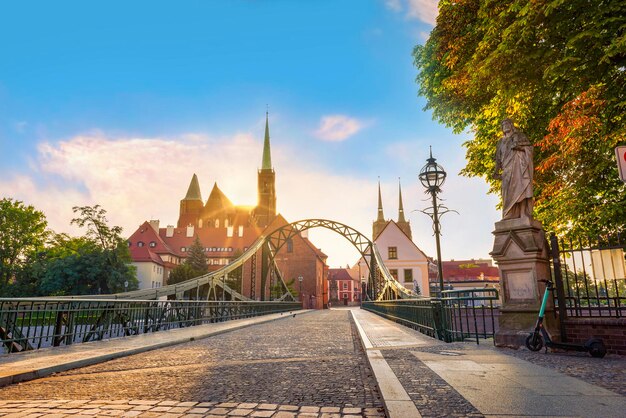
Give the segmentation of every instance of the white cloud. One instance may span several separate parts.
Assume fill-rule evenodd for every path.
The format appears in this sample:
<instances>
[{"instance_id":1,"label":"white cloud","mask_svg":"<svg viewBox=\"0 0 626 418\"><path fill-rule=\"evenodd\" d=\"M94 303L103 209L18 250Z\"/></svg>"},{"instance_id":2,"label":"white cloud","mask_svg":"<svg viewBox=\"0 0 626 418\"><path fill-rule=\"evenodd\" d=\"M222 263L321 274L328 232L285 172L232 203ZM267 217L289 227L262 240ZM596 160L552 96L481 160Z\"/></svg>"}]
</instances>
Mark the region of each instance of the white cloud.
<instances>
[{"instance_id":1,"label":"white cloud","mask_svg":"<svg viewBox=\"0 0 626 418\"><path fill-rule=\"evenodd\" d=\"M416 19L434 26L436 22L436 18L438 14L438 0L386 0L385 4L387 8L395 12L400 13L406 10L406 17L410 19ZM403 1L407 3L405 8Z\"/></svg>"},{"instance_id":2,"label":"white cloud","mask_svg":"<svg viewBox=\"0 0 626 418\"><path fill-rule=\"evenodd\" d=\"M328 141L343 141L355 134L363 128L363 123L357 119L342 115L328 115L321 118L319 129L314 134L321 139Z\"/></svg>"},{"instance_id":3,"label":"white cloud","mask_svg":"<svg viewBox=\"0 0 626 418\"><path fill-rule=\"evenodd\" d=\"M110 223L124 227L124 234L130 235L141 222L150 219L159 219L162 225L175 224L178 218L179 202L184 196L193 172L199 177L202 194L206 200L215 181L235 204L255 205L256 201L256 177L262 153L261 134L243 133L220 137L203 134L191 134L167 138L127 138L95 133L87 135L79 135L63 141L40 143L37 155L32 158L32 172L0 180L0 196L12 197L33 205L46 214L51 228L58 232L79 233L68 224L73 216L71 206L100 204L107 210ZM377 181L375 176L342 175L331 172L320 163L292 149L289 141L272 144L272 159L277 174L278 210L290 221L311 218L326 218L347 224L370 237L372 220L376 217ZM460 210L461 215L447 214L442 221L443 228L442 249L444 258L487 257L492 240L490 232L498 215L495 209L496 197L486 195L487 188L482 180L463 178L455 175L464 163L462 156L452 162L445 153L440 161L449 173L442 196L449 208ZM386 219L397 218L397 176L404 172L403 189L405 213L411 221L415 243L429 255L435 255L430 219L412 210L425 208L429 203L415 176L424 161L426 154L413 143L396 143L389 146L386 154L390 158L395 154L396 167L382 181L383 202ZM355 262L358 257L354 249L339 235L314 229L310 234L311 240L329 256L329 265L337 266Z\"/></svg>"},{"instance_id":4,"label":"white cloud","mask_svg":"<svg viewBox=\"0 0 626 418\"><path fill-rule=\"evenodd\" d=\"M402 9L402 4L400 0L385 0L385 4L387 8L396 12L400 12Z\"/></svg>"}]
</instances>

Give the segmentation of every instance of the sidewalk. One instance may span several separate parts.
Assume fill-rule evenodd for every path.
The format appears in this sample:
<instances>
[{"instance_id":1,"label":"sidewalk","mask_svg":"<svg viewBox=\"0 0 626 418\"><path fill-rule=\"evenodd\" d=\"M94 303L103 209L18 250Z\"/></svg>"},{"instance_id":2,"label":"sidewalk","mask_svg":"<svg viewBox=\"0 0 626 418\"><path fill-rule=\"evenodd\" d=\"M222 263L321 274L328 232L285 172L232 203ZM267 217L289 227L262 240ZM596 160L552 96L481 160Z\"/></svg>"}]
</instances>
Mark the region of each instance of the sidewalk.
<instances>
[{"instance_id":1,"label":"sidewalk","mask_svg":"<svg viewBox=\"0 0 626 418\"><path fill-rule=\"evenodd\" d=\"M0 387L16 383L43 377L56 373L99 363L117 358L187 342L201 339L238 329L310 312L310 310L298 311L265 315L256 317L202 325L134 336L65 346L4 355L0 355Z\"/></svg>"},{"instance_id":2,"label":"sidewalk","mask_svg":"<svg viewBox=\"0 0 626 418\"><path fill-rule=\"evenodd\" d=\"M507 354L488 344L478 346L466 344L459 350L457 344L447 345L367 311L355 309L352 313L382 394L389 418L432 416L508 416L601 417L622 417L626 408L626 398L617 393L556 371ZM539 356L556 354L535 353ZM588 361L599 361L590 357Z\"/></svg>"}]
</instances>

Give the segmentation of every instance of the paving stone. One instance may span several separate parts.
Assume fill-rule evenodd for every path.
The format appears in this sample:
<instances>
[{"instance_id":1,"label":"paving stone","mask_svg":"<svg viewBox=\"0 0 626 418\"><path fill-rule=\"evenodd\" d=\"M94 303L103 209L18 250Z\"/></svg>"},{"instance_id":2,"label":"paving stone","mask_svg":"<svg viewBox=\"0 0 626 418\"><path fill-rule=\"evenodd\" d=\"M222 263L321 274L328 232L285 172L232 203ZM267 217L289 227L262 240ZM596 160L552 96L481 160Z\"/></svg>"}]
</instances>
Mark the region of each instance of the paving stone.
<instances>
[{"instance_id":1,"label":"paving stone","mask_svg":"<svg viewBox=\"0 0 626 418\"><path fill-rule=\"evenodd\" d=\"M150 409L149 412L166 412L173 408L170 406L158 406Z\"/></svg>"},{"instance_id":2,"label":"paving stone","mask_svg":"<svg viewBox=\"0 0 626 418\"><path fill-rule=\"evenodd\" d=\"M268 418L273 416L275 412L275 410L256 410L258 411L253 411L250 415L251 417L264 418Z\"/></svg>"},{"instance_id":3,"label":"paving stone","mask_svg":"<svg viewBox=\"0 0 626 418\"><path fill-rule=\"evenodd\" d=\"M342 411L343 414L360 414L362 413L362 409L360 408L346 407L348 408L343 408Z\"/></svg>"},{"instance_id":4,"label":"paving stone","mask_svg":"<svg viewBox=\"0 0 626 418\"><path fill-rule=\"evenodd\" d=\"M340 407L322 407L320 410L320 412L327 413L339 413L341 409Z\"/></svg>"},{"instance_id":5,"label":"paving stone","mask_svg":"<svg viewBox=\"0 0 626 418\"><path fill-rule=\"evenodd\" d=\"M217 407L219 408L215 408L209 411L210 414L217 415L225 415L231 410L224 408Z\"/></svg>"},{"instance_id":6,"label":"paving stone","mask_svg":"<svg viewBox=\"0 0 626 418\"><path fill-rule=\"evenodd\" d=\"M304 413L316 413L320 411L320 409L319 407L307 406L302 406L299 410L299 412Z\"/></svg>"},{"instance_id":7,"label":"paving stone","mask_svg":"<svg viewBox=\"0 0 626 418\"><path fill-rule=\"evenodd\" d=\"M227 414L230 416L247 416L253 411L250 409L238 409L240 408L232 410Z\"/></svg>"},{"instance_id":8,"label":"paving stone","mask_svg":"<svg viewBox=\"0 0 626 418\"><path fill-rule=\"evenodd\" d=\"M196 405L198 403L196 402L181 402L176 405L179 407L192 407Z\"/></svg>"},{"instance_id":9,"label":"paving stone","mask_svg":"<svg viewBox=\"0 0 626 418\"><path fill-rule=\"evenodd\" d=\"M159 403L159 401L157 400L132 400L128 402L131 405L155 405Z\"/></svg>"},{"instance_id":10,"label":"paving stone","mask_svg":"<svg viewBox=\"0 0 626 418\"><path fill-rule=\"evenodd\" d=\"M291 412L283 411L279 411L271 418L295 418L296 416L296 414Z\"/></svg>"},{"instance_id":11,"label":"paving stone","mask_svg":"<svg viewBox=\"0 0 626 418\"><path fill-rule=\"evenodd\" d=\"M257 409L266 410L274 410L278 408L278 405L276 404L268 404L264 403L259 405L258 405Z\"/></svg>"},{"instance_id":12,"label":"paving stone","mask_svg":"<svg viewBox=\"0 0 626 418\"><path fill-rule=\"evenodd\" d=\"M299 409L299 407L298 406L290 405L280 405L278 409L282 411L298 411Z\"/></svg>"},{"instance_id":13,"label":"paving stone","mask_svg":"<svg viewBox=\"0 0 626 418\"><path fill-rule=\"evenodd\" d=\"M203 414L208 413L209 409L210 408L203 408L195 407L197 408L193 408L186 412L189 414Z\"/></svg>"},{"instance_id":14,"label":"paving stone","mask_svg":"<svg viewBox=\"0 0 626 418\"><path fill-rule=\"evenodd\" d=\"M245 409L253 409L257 407L258 405L258 403L240 403L238 406L238 408Z\"/></svg>"},{"instance_id":15,"label":"paving stone","mask_svg":"<svg viewBox=\"0 0 626 418\"><path fill-rule=\"evenodd\" d=\"M177 406L172 408L167 412L170 413L184 413L190 409L189 407L179 406Z\"/></svg>"}]
</instances>

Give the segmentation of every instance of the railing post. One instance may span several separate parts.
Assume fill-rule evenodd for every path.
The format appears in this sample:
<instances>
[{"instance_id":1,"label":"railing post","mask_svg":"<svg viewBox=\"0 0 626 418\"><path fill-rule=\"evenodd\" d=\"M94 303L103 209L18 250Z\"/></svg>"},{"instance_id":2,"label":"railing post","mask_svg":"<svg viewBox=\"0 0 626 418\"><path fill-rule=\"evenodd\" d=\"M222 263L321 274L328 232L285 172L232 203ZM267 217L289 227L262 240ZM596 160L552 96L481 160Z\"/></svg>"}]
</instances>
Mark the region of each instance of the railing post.
<instances>
[{"instance_id":1,"label":"railing post","mask_svg":"<svg viewBox=\"0 0 626 418\"><path fill-rule=\"evenodd\" d=\"M557 295L559 318L559 323L561 339L564 343L568 341L566 333L565 321L567 318L567 310L564 290L560 257L560 250L558 242L558 239L554 233L551 233L550 238L550 248L553 266L553 272Z\"/></svg>"}]
</instances>

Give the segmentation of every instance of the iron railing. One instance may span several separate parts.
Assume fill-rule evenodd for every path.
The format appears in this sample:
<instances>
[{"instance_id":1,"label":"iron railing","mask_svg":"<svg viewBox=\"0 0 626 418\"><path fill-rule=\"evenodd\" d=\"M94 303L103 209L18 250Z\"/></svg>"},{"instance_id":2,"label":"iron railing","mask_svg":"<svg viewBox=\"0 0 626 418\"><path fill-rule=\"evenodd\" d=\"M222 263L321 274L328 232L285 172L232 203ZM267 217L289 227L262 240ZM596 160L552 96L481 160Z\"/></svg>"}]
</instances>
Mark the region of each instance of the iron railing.
<instances>
[{"instance_id":1,"label":"iron railing","mask_svg":"<svg viewBox=\"0 0 626 418\"><path fill-rule=\"evenodd\" d=\"M405 300L362 302L362 308L368 310L421 332L437 339L448 342L475 339L478 345L480 338L492 338L498 329L499 301L498 290L491 288L452 290L444 291L443 298L422 298Z\"/></svg>"},{"instance_id":2,"label":"iron railing","mask_svg":"<svg viewBox=\"0 0 626 418\"><path fill-rule=\"evenodd\" d=\"M498 328L499 304L498 291L494 288L479 288L475 289L453 290L445 290L441 299L444 316L445 331L446 341L461 341L467 339L475 339L478 345L480 338L486 339L493 337Z\"/></svg>"},{"instance_id":3,"label":"iron railing","mask_svg":"<svg viewBox=\"0 0 626 418\"><path fill-rule=\"evenodd\" d=\"M301 304L297 302L216 301L146 300L62 299L48 298L33 298L29 299L0 299L0 352L8 353L120 337L204 324L297 310L301 309Z\"/></svg>"},{"instance_id":4,"label":"iron railing","mask_svg":"<svg viewBox=\"0 0 626 418\"><path fill-rule=\"evenodd\" d=\"M592 238L571 237L557 238L553 233L550 238L554 281L556 287L555 304L559 309L559 315L564 319L568 317L626 317L626 263L624 255L626 250L626 238L621 234Z\"/></svg>"}]
</instances>

